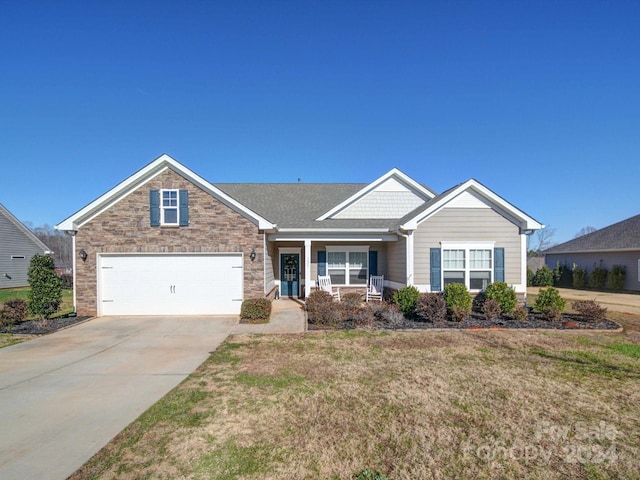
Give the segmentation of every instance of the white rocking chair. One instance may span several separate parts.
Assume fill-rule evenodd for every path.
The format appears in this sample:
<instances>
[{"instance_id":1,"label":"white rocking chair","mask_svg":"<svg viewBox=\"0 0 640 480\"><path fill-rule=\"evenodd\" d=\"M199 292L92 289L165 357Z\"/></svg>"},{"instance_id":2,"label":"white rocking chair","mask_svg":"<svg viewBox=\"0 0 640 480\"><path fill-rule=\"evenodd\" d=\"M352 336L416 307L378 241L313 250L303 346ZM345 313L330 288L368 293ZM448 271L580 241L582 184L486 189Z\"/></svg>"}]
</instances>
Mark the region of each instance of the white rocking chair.
<instances>
[{"instance_id":1,"label":"white rocking chair","mask_svg":"<svg viewBox=\"0 0 640 480\"><path fill-rule=\"evenodd\" d=\"M382 301L383 297L384 289L384 276L377 276L371 275L370 278L366 293L366 300L367 302L371 300Z\"/></svg>"},{"instance_id":2,"label":"white rocking chair","mask_svg":"<svg viewBox=\"0 0 640 480\"><path fill-rule=\"evenodd\" d=\"M330 276L318 276L318 285L320 289L326 291L332 295L336 299L340 302L340 293L339 288L333 288L332 285Z\"/></svg>"}]
</instances>

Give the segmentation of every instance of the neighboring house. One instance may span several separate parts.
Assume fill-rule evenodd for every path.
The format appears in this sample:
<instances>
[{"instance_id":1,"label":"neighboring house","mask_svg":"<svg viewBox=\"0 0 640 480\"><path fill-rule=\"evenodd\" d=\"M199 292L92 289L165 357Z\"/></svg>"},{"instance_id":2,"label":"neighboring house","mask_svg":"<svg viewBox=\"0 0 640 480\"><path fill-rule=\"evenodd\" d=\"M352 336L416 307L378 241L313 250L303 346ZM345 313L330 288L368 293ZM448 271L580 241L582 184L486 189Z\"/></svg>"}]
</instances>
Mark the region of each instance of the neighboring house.
<instances>
[{"instance_id":1,"label":"neighboring house","mask_svg":"<svg viewBox=\"0 0 640 480\"><path fill-rule=\"evenodd\" d=\"M166 154L161 156L55 227L74 234L74 280L77 313L83 315L208 314L238 314L242 299L275 295L307 297L315 286L318 275L331 275L333 286L364 291L369 275L382 274L389 290L414 284L420 291L440 291L447 283L461 281L476 293L493 281L505 281L523 296L526 291L526 234L543 226L472 178L439 195L395 168L369 184L217 184L208 182Z\"/></svg>"},{"instance_id":2,"label":"neighboring house","mask_svg":"<svg viewBox=\"0 0 640 480\"><path fill-rule=\"evenodd\" d=\"M21 287L28 286L28 270L31 259L35 254L47 254L52 253L47 246L43 243L23 224L0 203L0 289Z\"/></svg>"},{"instance_id":3,"label":"neighboring house","mask_svg":"<svg viewBox=\"0 0 640 480\"><path fill-rule=\"evenodd\" d=\"M593 270L594 266L607 268L609 271L613 265L625 265L626 271L624 289L640 291L640 214L625 220L550 248L545 251L546 264L552 269L558 264L572 268L576 266L585 269L589 272Z\"/></svg>"}]
</instances>

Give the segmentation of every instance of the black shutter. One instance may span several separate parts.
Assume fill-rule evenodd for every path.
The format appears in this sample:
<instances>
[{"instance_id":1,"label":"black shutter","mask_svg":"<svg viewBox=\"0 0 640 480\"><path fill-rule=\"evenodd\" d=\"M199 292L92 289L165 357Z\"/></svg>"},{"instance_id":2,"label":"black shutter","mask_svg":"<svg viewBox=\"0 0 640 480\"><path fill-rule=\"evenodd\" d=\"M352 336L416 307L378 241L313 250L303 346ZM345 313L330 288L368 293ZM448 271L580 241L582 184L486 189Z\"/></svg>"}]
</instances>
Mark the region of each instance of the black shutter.
<instances>
[{"instance_id":1,"label":"black shutter","mask_svg":"<svg viewBox=\"0 0 640 480\"><path fill-rule=\"evenodd\" d=\"M189 198L187 190L179 190L179 216L180 220L179 225L182 226L189 226Z\"/></svg>"},{"instance_id":2,"label":"black shutter","mask_svg":"<svg viewBox=\"0 0 640 480\"><path fill-rule=\"evenodd\" d=\"M149 194L150 214L150 224L153 228L160 225L160 195L159 190L150 190Z\"/></svg>"},{"instance_id":3,"label":"black shutter","mask_svg":"<svg viewBox=\"0 0 640 480\"><path fill-rule=\"evenodd\" d=\"M441 248L430 248L430 283L432 292L437 292L442 290L441 279Z\"/></svg>"}]
</instances>

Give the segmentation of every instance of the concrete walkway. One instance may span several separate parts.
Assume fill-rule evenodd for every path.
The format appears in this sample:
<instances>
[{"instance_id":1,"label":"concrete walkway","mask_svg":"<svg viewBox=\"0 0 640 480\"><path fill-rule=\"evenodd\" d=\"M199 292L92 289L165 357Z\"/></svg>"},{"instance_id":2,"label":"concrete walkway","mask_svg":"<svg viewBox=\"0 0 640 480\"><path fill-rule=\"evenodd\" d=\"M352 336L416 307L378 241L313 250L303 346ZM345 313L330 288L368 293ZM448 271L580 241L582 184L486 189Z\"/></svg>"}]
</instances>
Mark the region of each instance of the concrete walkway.
<instances>
[{"instance_id":1,"label":"concrete walkway","mask_svg":"<svg viewBox=\"0 0 640 480\"><path fill-rule=\"evenodd\" d=\"M264 324L246 324L240 323L233 329L232 334L277 334L300 333L306 331L306 318L304 308L304 301L290 298L280 298L272 302L272 311L270 321Z\"/></svg>"}]
</instances>

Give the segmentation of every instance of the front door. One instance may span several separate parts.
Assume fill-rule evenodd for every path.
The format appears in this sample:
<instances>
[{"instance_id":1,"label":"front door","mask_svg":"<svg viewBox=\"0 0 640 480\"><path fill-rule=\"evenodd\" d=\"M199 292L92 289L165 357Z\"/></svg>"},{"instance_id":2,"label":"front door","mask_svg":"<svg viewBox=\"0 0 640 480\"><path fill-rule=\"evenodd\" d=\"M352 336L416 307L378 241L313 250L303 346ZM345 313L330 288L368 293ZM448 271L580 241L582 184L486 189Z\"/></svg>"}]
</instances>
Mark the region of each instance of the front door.
<instances>
[{"instance_id":1,"label":"front door","mask_svg":"<svg viewBox=\"0 0 640 480\"><path fill-rule=\"evenodd\" d=\"M300 255L296 253L290 254L281 254L281 274L280 278L281 280L280 295L287 297L298 297L299 293L299 259Z\"/></svg>"}]
</instances>

